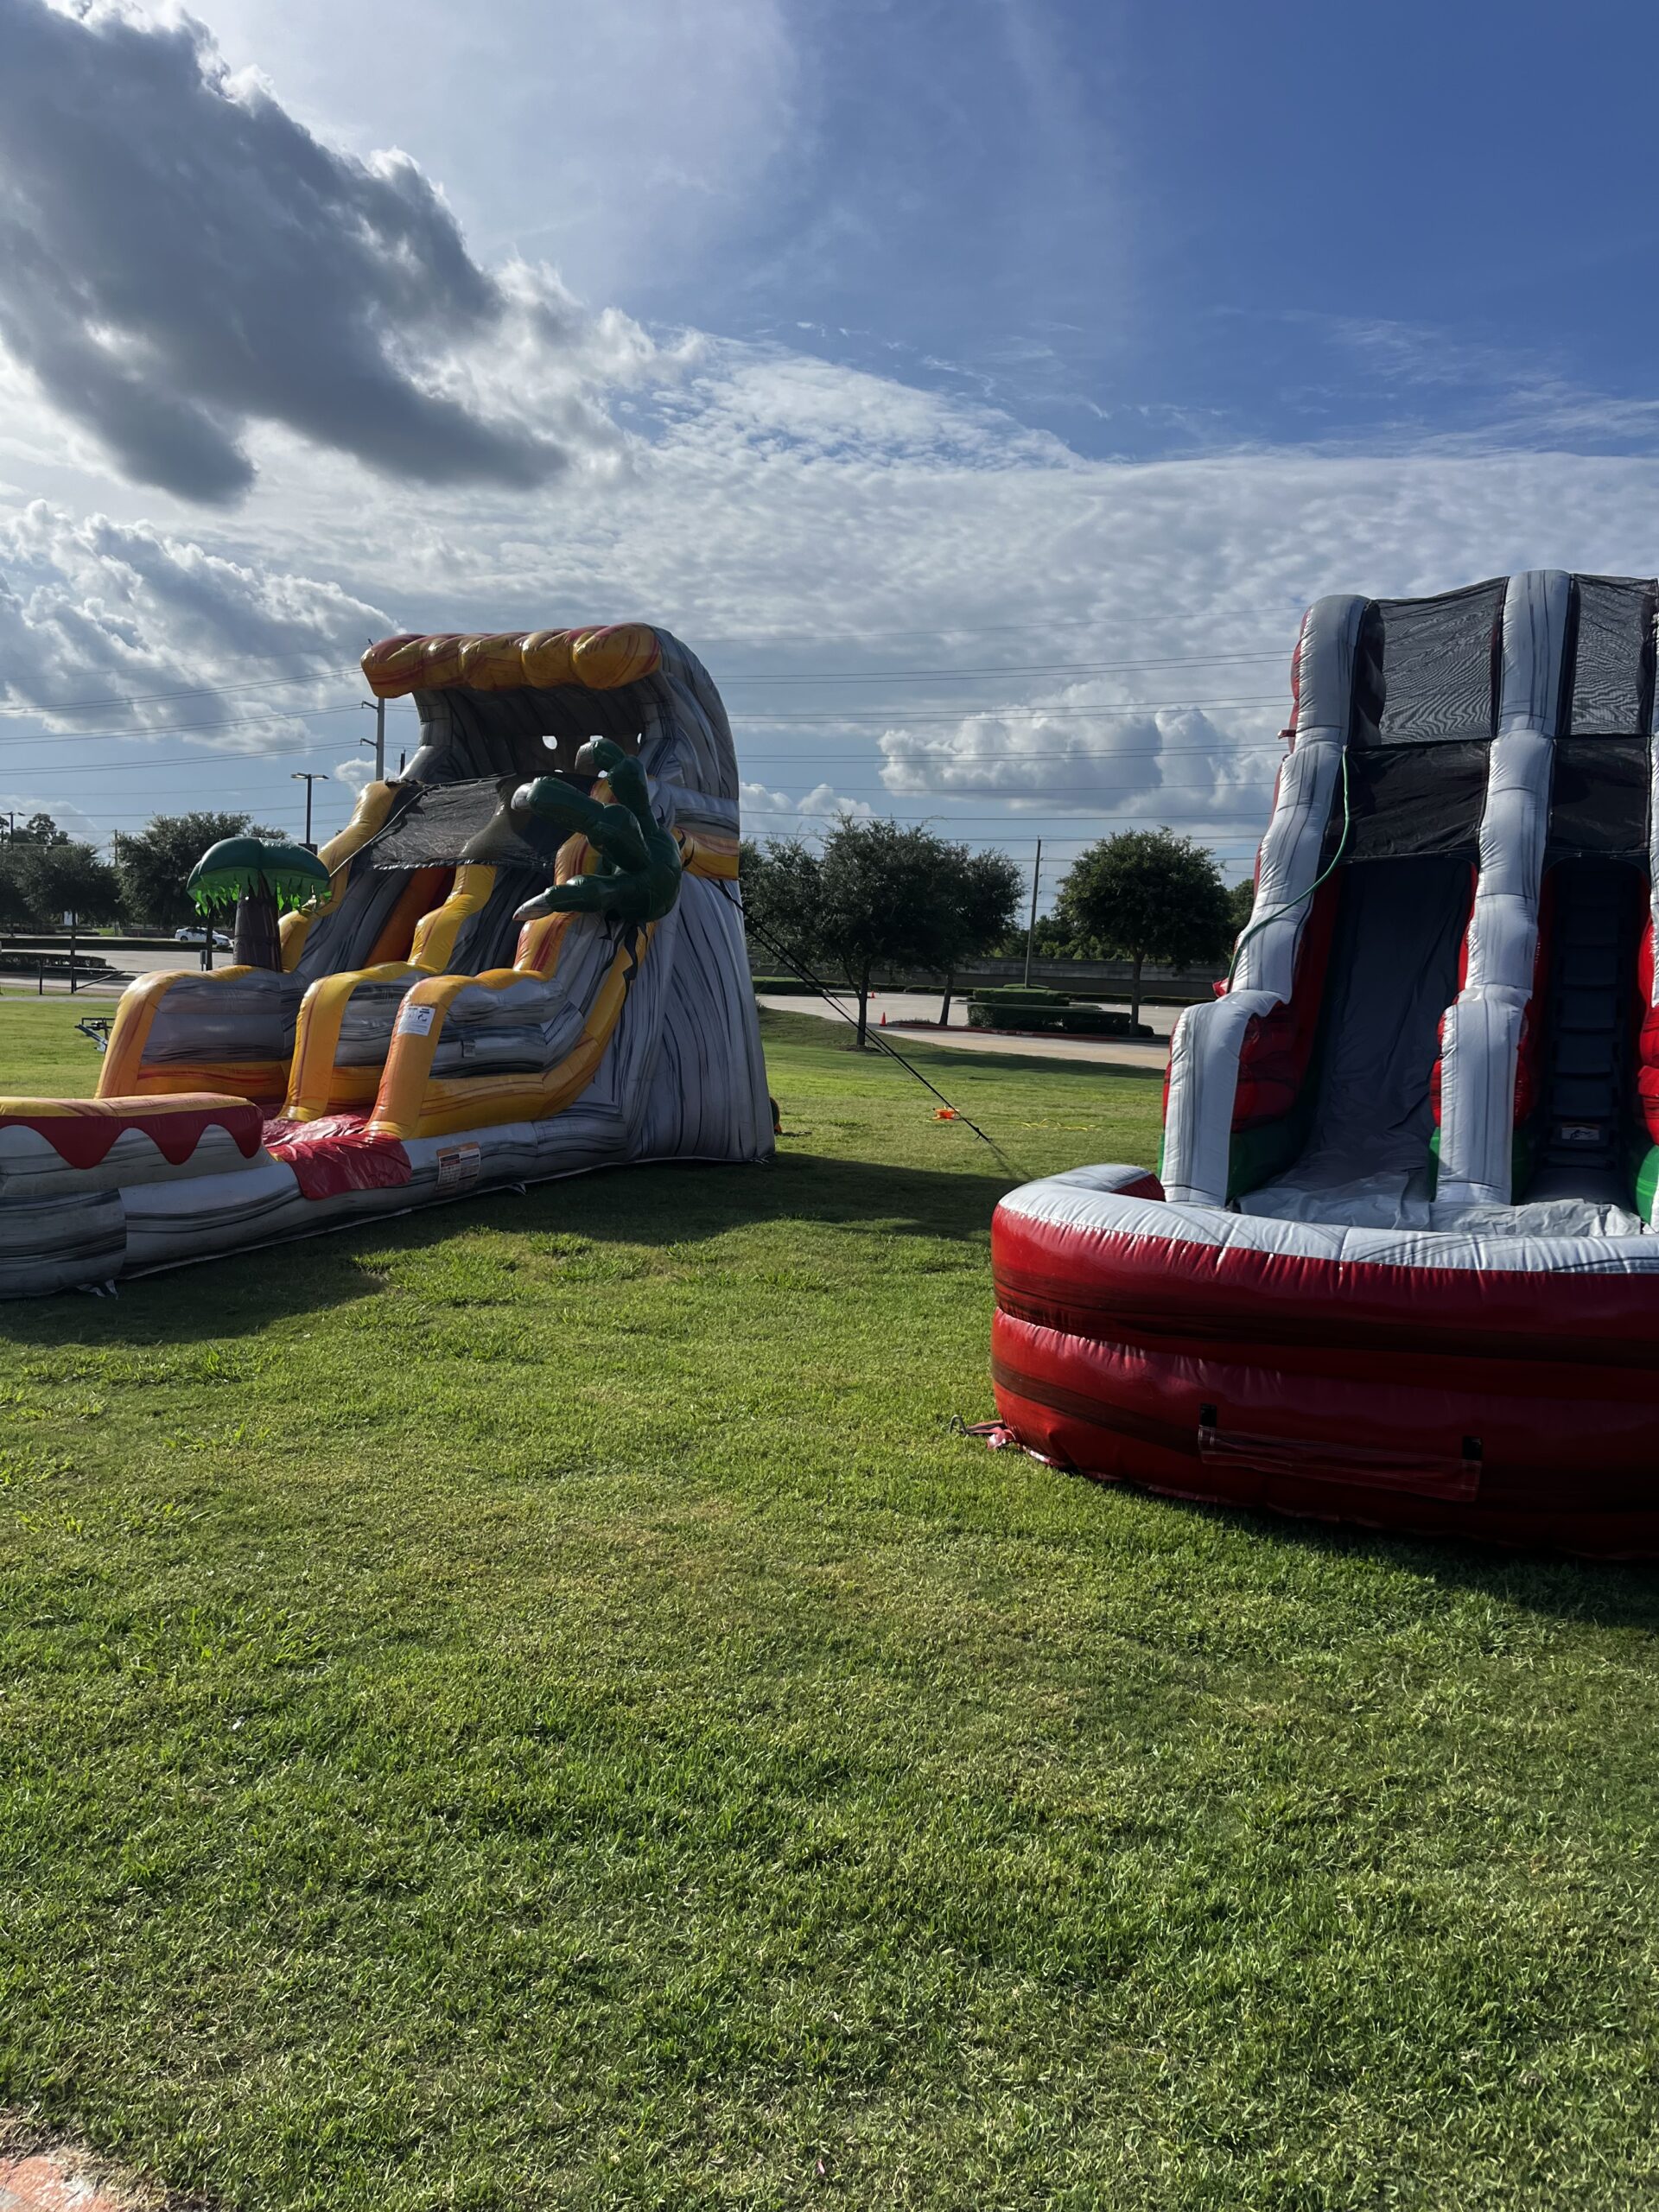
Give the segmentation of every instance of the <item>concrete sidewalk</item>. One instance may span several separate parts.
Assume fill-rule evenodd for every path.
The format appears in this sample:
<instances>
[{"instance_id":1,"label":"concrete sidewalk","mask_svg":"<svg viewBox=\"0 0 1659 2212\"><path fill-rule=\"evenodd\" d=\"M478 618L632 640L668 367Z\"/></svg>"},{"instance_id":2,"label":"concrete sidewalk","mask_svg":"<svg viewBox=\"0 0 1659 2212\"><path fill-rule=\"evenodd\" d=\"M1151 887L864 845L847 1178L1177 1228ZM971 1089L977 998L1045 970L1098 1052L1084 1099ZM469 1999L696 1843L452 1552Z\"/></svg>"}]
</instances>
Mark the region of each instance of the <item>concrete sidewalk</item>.
<instances>
[{"instance_id":1,"label":"concrete sidewalk","mask_svg":"<svg viewBox=\"0 0 1659 2212\"><path fill-rule=\"evenodd\" d=\"M1160 1033L1155 1041L1015 1033L969 1029L963 1001L953 1001L950 1027L938 1027L940 994L881 992L870 996L870 1021L877 1027L885 1013L891 1041L901 1051L907 1039L954 1050L1162 1071L1167 1057L1167 1035L1179 1008L1145 1007L1141 1018ZM801 1013L837 1023L846 1015L856 1016L856 998L850 994L835 993L833 1007L822 997L788 994L760 994L760 1003L775 1011Z\"/></svg>"}]
</instances>

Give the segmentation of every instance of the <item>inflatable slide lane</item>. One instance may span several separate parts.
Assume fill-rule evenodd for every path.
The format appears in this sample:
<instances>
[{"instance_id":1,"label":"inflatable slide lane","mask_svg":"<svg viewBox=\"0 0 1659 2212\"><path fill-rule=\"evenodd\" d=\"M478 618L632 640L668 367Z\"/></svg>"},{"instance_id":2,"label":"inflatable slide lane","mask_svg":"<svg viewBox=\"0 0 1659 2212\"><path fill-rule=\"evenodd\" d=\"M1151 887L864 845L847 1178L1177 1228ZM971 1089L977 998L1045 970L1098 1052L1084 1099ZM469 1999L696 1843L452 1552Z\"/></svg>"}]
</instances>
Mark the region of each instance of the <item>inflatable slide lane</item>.
<instances>
[{"instance_id":1,"label":"inflatable slide lane","mask_svg":"<svg viewBox=\"0 0 1659 2212\"><path fill-rule=\"evenodd\" d=\"M209 851L190 880L200 904L236 901L236 954L227 967L144 977L120 1001L95 1100L0 1099L0 1296L49 1293L307 1233L352 1217L629 1161L759 1161L772 1154L772 1123L737 897L738 785L729 726L716 690L696 658L669 633L635 623L600 629L387 639L365 654L365 674L378 696L414 696L423 741L402 778L367 788L347 829L317 855L238 838Z\"/></svg>"},{"instance_id":2,"label":"inflatable slide lane","mask_svg":"<svg viewBox=\"0 0 1659 2212\"><path fill-rule=\"evenodd\" d=\"M1160 1171L1103 1166L1028 1185L1003 1200L994 1223L994 1377L1001 1422L1010 1438L1058 1465L1193 1498L1615 1556L1659 1554L1659 992L1655 957L1655 582L1537 571L1421 601L1321 600L1306 616L1292 664L1292 721L1256 876L1254 910L1216 1000L1184 1013L1172 1038Z\"/></svg>"}]
</instances>

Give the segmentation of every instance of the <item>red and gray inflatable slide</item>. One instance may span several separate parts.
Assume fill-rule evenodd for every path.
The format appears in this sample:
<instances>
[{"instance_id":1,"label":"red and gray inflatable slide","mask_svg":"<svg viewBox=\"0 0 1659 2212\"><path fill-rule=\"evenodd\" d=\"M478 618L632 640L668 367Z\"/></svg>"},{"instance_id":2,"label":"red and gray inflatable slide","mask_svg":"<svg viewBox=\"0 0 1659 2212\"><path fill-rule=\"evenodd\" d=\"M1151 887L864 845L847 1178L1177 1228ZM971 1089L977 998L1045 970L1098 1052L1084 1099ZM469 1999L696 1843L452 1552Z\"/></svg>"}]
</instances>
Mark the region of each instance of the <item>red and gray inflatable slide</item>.
<instances>
[{"instance_id":1,"label":"red and gray inflatable slide","mask_svg":"<svg viewBox=\"0 0 1659 2212\"><path fill-rule=\"evenodd\" d=\"M994 1374L1001 1423L1018 1443L1060 1465L1182 1496L1370 1524L1617 1556L1659 1554L1659 1011L1655 991L1655 582L1541 571L1416 601L1327 597L1306 615L1293 659L1293 713L1248 924L1217 997L1182 1014L1172 1039L1160 1171L1103 1166L1029 1184L1002 1201L995 1222Z\"/></svg>"}]
</instances>

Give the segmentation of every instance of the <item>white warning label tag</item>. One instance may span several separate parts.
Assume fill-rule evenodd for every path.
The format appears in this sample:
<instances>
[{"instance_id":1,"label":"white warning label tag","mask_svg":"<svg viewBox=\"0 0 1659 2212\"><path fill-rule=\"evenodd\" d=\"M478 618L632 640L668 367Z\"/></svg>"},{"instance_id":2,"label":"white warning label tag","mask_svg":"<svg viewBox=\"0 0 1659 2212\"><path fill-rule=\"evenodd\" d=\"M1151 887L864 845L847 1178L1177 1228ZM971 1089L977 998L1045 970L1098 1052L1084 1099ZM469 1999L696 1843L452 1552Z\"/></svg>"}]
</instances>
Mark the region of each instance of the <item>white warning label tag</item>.
<instances>
[{"instance_id":1,"label":"white warning label tag","mask_svg":"<svg viewBox=\"0 0 1659 2212\"><path fill-rule=\"evenodd\" d=\"M431 1005L405 1003L400 1012L397 1025L397 1034L424 1035L430 1033L435 1010Z\"/></svg>"},{"instance_id":2,"label":"white warning label tag","mask_svg":"<svg viewBox=\"0 0 1659 2212\"><path fill-rule=\"evenodd\" d=\"M441 1147L436 1154L437 1185L440 1192L467 1188L479 1179L481 1163L481 1149L476 1141Z\"/></svg>"}]
</instances>

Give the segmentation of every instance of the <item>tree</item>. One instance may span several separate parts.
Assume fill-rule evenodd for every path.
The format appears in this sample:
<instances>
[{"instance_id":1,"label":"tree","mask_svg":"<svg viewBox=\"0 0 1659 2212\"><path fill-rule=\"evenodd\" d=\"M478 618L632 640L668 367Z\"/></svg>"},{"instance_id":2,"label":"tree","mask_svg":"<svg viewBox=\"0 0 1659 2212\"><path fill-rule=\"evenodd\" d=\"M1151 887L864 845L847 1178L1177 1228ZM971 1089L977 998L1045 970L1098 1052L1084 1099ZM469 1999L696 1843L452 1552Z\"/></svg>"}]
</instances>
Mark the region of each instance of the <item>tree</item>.
<instances>
[{"instance_id":1,"label":"tree","mask_svg":"<svg viewBox=\"0 0 1659 2212\"><path fill-rule=\"evenodd\" d=\"M94 924L116 919L121 909L120 885L114 868L100 857L93 845L64 838L21 849L16 857L19 877L35 919L49 927L58 927L65 912L74 912L78 921Z\"/></svg>"},{"instance_id":2,"label":"tree","mask_svg":"<svg viewBox=\"0 0 1659 2212\"><path fill-rule=\"evenodd\" d=\"M112 842L124 909L130 919L168 930L194 919L194 908L185 886L192 869L207 849L221 840L245 834L272 842L283 842L281 830L251 827L247 814L201 811L176 817L157 816L139 834L118 834Z\"/></svg>"},{"instance_id":3,"label":"tree","mask_svg":"<svg viewBox=\"0 0 1659 2212\"><path fill-rule=\"evenodd\" d=\"M1038 915L1032 936L1032 950L1036 959L1046 961L1078 959L1087 956L1069 918L1057 912ZM1027 927L1017 920L1014 927L1004 934L995 948L999 957L1023 960L1027 947Z\"/></svg>"},{"instance_id":4,"label":"tree","mask_svg":"<svg viewBox=\"0 0 1659 2212\"><path fill-rule=\"evenodd\" d=\"M52 817L41 811L20 823L13 820L9 833L9 842L16 845L51 846L66 844L70 842L67 834L60 829Z\"/></svg>"},{"instance_id":5,"label":"tree","mask_svg":"<svg viewBox=\"0 0 1659 2212\"><path fill-rule=\"evenodd\" d=\"M27 926L32 918L30 897L16 857L9 849L0 853L0 929L15 930Z\"/></svg>"},{"instance_id":6,"label":"tree","mask_svg":"<svg viewBox=\"0 0 1659 2212\"><path fill-rule=\"evenodd\" d=\"M745 924L752 959L765 967L774 964L779 952L804 967L813 967L825 952L818 924L822 887L819 855L798 839L778 839L762 846L745 839L740 846L739 876Z\"/></svg>"},{"instance_id":7,"label":"tree","mask_svg":"<svg viewBox=\"0 0 1659 2212\"><path fill-rule=\"evenodd\" d=\"M1247 877L1230 887L1229 893L1230 925L1235 938L1249 925L1254 907L1255 887L1253 877Z\"/></svg>"},{"instance_id":8,"label":"tree","mask_svg":"<svg viewBox=\"0 0 1659 2212\"><path fill-rule=\"evenodd\" d=\"M995 947L1012 928L1023 887L1023 874L1009 855L995 849L976 854L960 846L944 846L940 898L946 917L955 915L960 925L954 941L947 935L945 941L945 982L938 1026L947 1027L954 982L954 969L959 960Z\"/></svg>"},{"instance_id":9,"label":"tree","mask_svg":"<svg viewBox=\"0 0 1659 2212\"><path fill-rule=\"evenodd\" d=\"M1231 919L1230 898L1213 855L1191 840L1165 830L1122 832L1087 848L1068 872L1058 893L1058 907L1079 937L1086 938L1101 957L1128 959L1133 964L1131 991L1132 1020L1140 1021L1142 965L1147 957L1175 964L1219 957L1226 948Z\"/></svg>"},{"instance_id":10,"label":"tree","mask_svg":"<svg viewBox=\"0 0 1659 2212\"><path fill-rule=\"evenodd\" d=\"M887 822L843 819L817 853L799 840L780 841L763 849L747 847L740 861L746 911L764 950L769 938L805 967L830 963L858 995L858 1044L868 1041L868 1001L875 967L914 967L946 976L957 960L995 942L1009 927L1019 892L1019 872L1004 855L974 855L923 830Z\"/></svg>"},{"instance_id":11,"label":"tree","mask_svg":"<svg viewBox=\"0 0 1659 2212\"><path fill-rule=\"evenodd\" d=\"M9 844L0 851L0 926L58 928L64 912L73 911L83 922L94 923L117 918L120 905L118 883L112 868L99 857L94 847L57 835Z\"/></svg>"}]
</instances>

